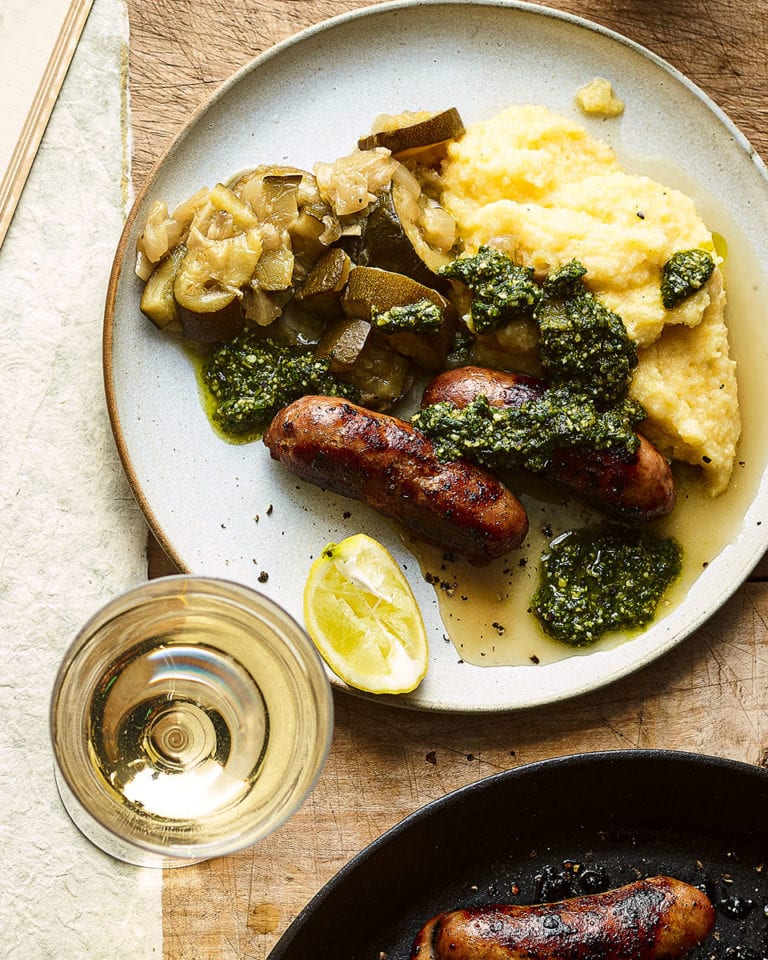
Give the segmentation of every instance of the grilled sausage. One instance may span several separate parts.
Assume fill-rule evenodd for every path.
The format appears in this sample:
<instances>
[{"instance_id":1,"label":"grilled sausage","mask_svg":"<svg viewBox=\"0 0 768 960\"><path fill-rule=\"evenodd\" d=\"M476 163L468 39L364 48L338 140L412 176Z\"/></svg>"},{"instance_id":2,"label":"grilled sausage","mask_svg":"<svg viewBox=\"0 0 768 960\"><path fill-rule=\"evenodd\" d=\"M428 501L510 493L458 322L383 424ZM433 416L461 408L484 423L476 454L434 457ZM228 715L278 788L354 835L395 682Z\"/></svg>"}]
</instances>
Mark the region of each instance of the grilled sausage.
<instances>
[{"instance_id":1,"label":"grilled sausage","mask_svg":"<svg viewBox=\"0 0 768 960\"><path fill-rule=\"evenodd\" d=\"M675 960L682 957L709 934L714 924L714 909L706 896L696 888L672 878L660 876L638 881L604 893L533 906L500 905L447 912L431 919L417 935L411 953L411 960L573 960Z\"/></svg>"},{"instance_id":2,"label":"grilled sausage","mask_svg":"<svg viewBox=\"0 0 768 960\"><path fill-rule=\"evenodd\" d=\"M675 505L675 487L669 463L647 439L639 435L640 444L638 451L629 458L611 451L592 451L569 448L554 452L544 476L605 512L625 520L646 521L667 515ZM517 407L544 394L547 386L543 381L527 376L476 367L465 367L443 373L434 379L427 387L422 400L422 407L445 400L461 408L483 394L492 405Z\"/></svg>"},{"instance_id":3,"label":"grilled sausage","mask_svg":"<svg viewBox=\"0 0 768 960\"><path fill-rule=\"evenodd\" d=\"M263 439L273 456L301 479L346 497L363 501L387 517L395 519L426 540L460 554L476 564L484 564L520 545L528 531L527 515L517 498L489 472L465 461L443 463L437 459L432 442L406 422L336 398L307 395L277 413Z\"/></svg>"}]
</instances>

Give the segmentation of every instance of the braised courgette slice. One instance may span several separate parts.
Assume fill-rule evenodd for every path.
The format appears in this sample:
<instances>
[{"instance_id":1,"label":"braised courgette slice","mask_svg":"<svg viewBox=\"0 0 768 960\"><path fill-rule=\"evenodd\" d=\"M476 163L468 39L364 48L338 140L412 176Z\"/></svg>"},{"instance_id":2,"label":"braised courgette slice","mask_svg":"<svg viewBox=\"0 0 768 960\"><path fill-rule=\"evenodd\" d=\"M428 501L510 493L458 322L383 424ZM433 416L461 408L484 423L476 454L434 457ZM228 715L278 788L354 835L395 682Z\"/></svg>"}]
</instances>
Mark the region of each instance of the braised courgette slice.
<instances>
[{"instance_id":1,"label":"braised courgette slice","mask_svg":"<svg viewBox=\"0 0 768 960\"><path fill-rule=\"evenodd\" d=\"M436 305L444 314L444 321L437 331L428 335L423 335L406 330L395 333L382 334L387 343L400 353L412 359L419 367L428 372L436 372L444 361L453 338L457 317L453 305L437 291L401 274L365 266L357 266L350 271L346 289L341 301L342 308L347 316L359 318L370 322L374 314L382 314L394 307L405 306L427 300Z\"/></svg>"},{"instance_id":2,"label":"braised courgette slice","mask_svg":"<svg viewBox=\"0 0 768 960\"><path fill-rule=\"evenodd\" d=\"M313 313L323 316L338 315L340 300L348 279L351 267L350 258L343 249L336 247L327 251L319 260L296 295L296 300Z\"/></svg>"},{"instance_id":3,"label":"braised courgette slice","mask_svg":"<svg viewBox=\"0 0 768 960\"><path fill-rule=\"evenodd\" d=\"M240 231L258 227L259 221L252 208L238 197L233 190L219 182L209 194L209 200L215 209L229 214L235 227Z\"/></svg>"},{"instance_id":4,"label":"braised courgette slice","mask_svg":"<svg viewBox=\"0 0 768 960\"><path fill-rule=\"evenodd\" d=\"M350 271L346 289L342 301L342 306L346 315L359 317L370 321L373 311L382 313L395 306L404 306L425 299L429 300L448 314L454 310L451 303L437 291L400 273L369 266L357 266Z\"/></svg>"},{"instance_id":5,"label":"braised courgette slice","mask_svg":"<svg viewBox=\"0 0 768 960\"><path fill-rule=\"evenodd\" d=\"M421 283L429 285L436 277L417 252L406 228L397 212L391 190L381 195L364 223L362 235L354 246L353 254L358 263L365 266L373 266L405 275Z\"/></svg>"},{"instance_id":6,"label":"braised courgette slice","mask_svg":"<svg viewBox=\"0 0 768 960\"><path fill-rule=\"evenodd\" d=\"M329 213L320 216L321 211L314 213L303 207L290 230L292 246L297 266L301 268L302 277L312 267L329 247L339 236L341 232L340 228L334 217ZM297 279L295 266L294 280Z\"/></svg>"},{"instance_id":7,"label":"braised courgette slice","mask_svg":"<svg viewBox=\"0 0 768 960\"><path fill-rule=\"evenodd\" d=\"M376 410L386 410L403 397L413 383L409 360L395 350L376 331L372 330L354 364L349 369L338 374L339 378L355 386L360 394L360 402L366 407Z\"/></svg>"},{"instance_id":8,"label":"braised courgette slice","mask_svg":"<svg viewBox=\"0 0 768 960\"><path fill-rule=\"evenodd\" d=\"M275 202L284 192L284 188L293 188L294 194L301 188L304 195L309 197L316 189L312 175L306 171L287 165L260 165L242 174L232 182L231 189L240 199L247 203L261 220L269 219ZM300 200L296 195L296 206Z\"/></svg>"},{"instance_id":9,"label":"braised courgette slice","mask_svg":"<svg viewBox=\"0 0 768 960\"><path fill-rule=\"evenodd\" d=\"M302 178L302 173L266 173L259 179L258 203L253 195L264 227L265 239L262 254L255 268L253 279L263 290L278 291L287 289L292 284L295 262L290 232L299 217L298 193Z\"/></svg>"},{"instance_id":10,"label":"braised courgette slice","mask_svg":"<svg viewBox=\"0 0 768 960\"><path fill-rule=\"evenodd\" d=\"M211 343L230 338L241 332L244 326L241 289L249 282L261 252L260 230L256 227L230 237L215 240L190 232L186 254L180 263L174 279L173 290L183 334L190 339L202 343Z\"/></svg>"},{"instance_id":11,"label":"braised courgette slice","mask_svg":"<svg viewBox=\"0 0 768 960\"><path fill-rule=\"evenodd\" d=\"M231 339L243 332L245 324L240 299L235 299L225 306L215 311L202 313L186 309L179 305L178 310L183 333L185 337L198 343L208 344Z\"/></svg>"},{"instance_id":12,"label":"braised courgette slice","mask_svg":"<svg viewBox=\"0 0 768 960\"><path fill-rule=\"evenodd\" d=\"M328 326L316 349L316 356L326 358L330 361L330 372L337 373L351 370L360 357L372 332L372 328L369 323L361 319L346 317L340 317Z\"/></svg>"},{"instance_id":13,"label":"braised courgette slice","mask_svg":"<svg viewBox=\"0 0 768 960\"><path fill-rule=\"evenodd\" d=\"M257 269L255 279L264 289L279 290L304 279L308 271L334 240L338 238L340 230L329 204L322 199L314 176L308 172L288 165L262 165L240 175L232 185L233 192L254 210L265 229L265 248L261 263ZM279 244L270 239L270 230L279 233Z\"/></svg>"},{"instance_id":14,"label":"braised courgette slice","mask_svg":"<svg viewBox=\"0 0 768 960\"><path fill-rule=\"evenodd\" d=\"M455 223L447 212L425 196L410 188L414 183L399 182L396 178L389 189L381 193L361 226L361 236L345 240L345 245L355 262L361 265L376 267L405 275L425 285L440 290L447 290L451 285L436 272L455 259L454 247L456 236ZM435 218L437 212L450 226L441 237L442 249L429 241L427 234L428 221Z\"/></svg>"},{"instance_id":15,"label":"braised courgette slice","mask_svg":"<svg viewBox=\"0 0 768 960\"><path fill-rule=\"evenodd\" d=\"M249 328L270 326L282 313L284 293L278 294L265 290L257 285L249 285L243 292L242 307L245 323Z\"/></svg>"},{"instance_id":16,"label":"braised courgette slice","mask_svg":"<svg viewBox=\"0 0 768 960\"><path fill-rule=\"evenodd\" d=\"M180 244L163 260L156 266L145 284L140 303L140 310L159 328L169 332L180 331L181 327L178 308L174 295L174 284L179 265L186 254L186 248Z\"/></svg>"},{"instance_id":17,"label":"braised courgette slice","mask_svg":"<svg viewBox=\"0 0 768 960\"><path fill-rule=\"evenodd\" d=\"M276 245L272 247L265 247L254 271L253 280L258 286L267 291L283 291L290 287L293 280L295 260L289 235L287 231L282 231L278 237Z\"/></svg>"},{"instance_id":18,"label":"braised courgette slice","mask_svg":"<svg viewBox=\"0 0 768 960\"><path fill-rule=\"evenodd\" d=\"M383 129L358 139L358 149L367 150L382 147L389 149L393 155L399 159L463 136L465 128L457 108L450 108L444 111L424 117L417 113L415 122L409 122L414 115L405 114L397 117L387 118Z\"/></svg>"},{"instance_id":19,"label":"braised courgette slice","mask_svg":"<svg viewBox=\"0 0 768 960\"><path fill-rule=\"evenodd\" d=\"M392 199L395 212L407 239L417 257L426 265L432 278L428 285L439 287L444 279L436 273L455 258L455 247L457 236L456 220L436 202L431 200L422 193L417 196L408 188L406 183L393 180L392 189ZM430 239L430 227L435 236L440 235L440 244ZM439 221L439 230L435 229L435 221Z\"/></svg>"}]
</instances>

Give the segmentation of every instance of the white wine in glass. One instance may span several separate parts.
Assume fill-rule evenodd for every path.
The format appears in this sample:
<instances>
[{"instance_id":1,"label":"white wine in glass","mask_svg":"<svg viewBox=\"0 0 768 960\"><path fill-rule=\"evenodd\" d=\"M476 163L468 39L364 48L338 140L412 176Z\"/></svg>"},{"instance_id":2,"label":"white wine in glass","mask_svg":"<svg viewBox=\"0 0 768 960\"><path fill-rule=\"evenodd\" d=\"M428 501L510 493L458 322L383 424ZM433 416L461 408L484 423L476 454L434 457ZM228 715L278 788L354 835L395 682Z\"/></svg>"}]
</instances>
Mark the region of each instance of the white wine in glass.
<instances>
[{"instance_id":1,"label":"white wine in glass","mask_svg":"<svg viewBox=\"0 0 768 960\"><path fill-rule=\"evenodd\" d=\"M51 705L51 728L57 785L69 815L85 835L109 854L134 864L169 867L223 855L253 844L279 826L301 805L319 775L327 755L333 724L332 694L323 663L303 630L278 605L247 587L222 580L182 575L154 580L115 599L86 623L64 658L55 683Z\"/></svg>"}]
</instances>

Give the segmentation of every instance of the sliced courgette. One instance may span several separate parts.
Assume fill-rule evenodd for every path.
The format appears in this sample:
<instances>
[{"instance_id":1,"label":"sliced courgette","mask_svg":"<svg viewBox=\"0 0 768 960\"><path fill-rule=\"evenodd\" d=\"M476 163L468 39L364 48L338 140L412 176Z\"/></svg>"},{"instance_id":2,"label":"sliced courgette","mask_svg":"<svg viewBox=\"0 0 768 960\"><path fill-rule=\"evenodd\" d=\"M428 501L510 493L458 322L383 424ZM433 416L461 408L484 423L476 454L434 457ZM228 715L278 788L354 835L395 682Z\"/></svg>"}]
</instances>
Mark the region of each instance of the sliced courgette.
<instances>
[{"instance_id":1,"label":"sliced courgette","mask_svg":"<svg viewBox=\"0 0 768 960\"><path fill-rule=\"evenodd\" d=\"M348 240L345 245L356 263L403 274L421 283L439 290L447 290L450 284L436 272L453 260L452 254L437 249L430 245L425 236L421 219L427 198L416 199L397 182L393 182L391 188L379 195L375 204L361 225L361 236Z\"/></svg>"},{"instance_id":2,"label":"sliced courgette","mask_svg":"<svg viewBox=\"0 0 768 960\"><path fill-rule=\"evenodd\" d=\"M363 319L340 317L328 326L316 349L316 356L326 358L330 361L330 369L333 374L351 370L360 357L372 332L371 325Z\"/></svg>"},{"instance_id":3,"label":"sliced courgette","mask_svg":"<svg viewBox=\"0 0 768 960\"><path fill-rule=\"evenodd\" d=\"M448 314L454 311L451 303L437 291L401 273L368 266L357 266L350 271L346 289L342 301L342 307L347 315L370 320L373 311L384 312L395 306L403 306L425 299L429 300Z\"/></svg>"},{"instance_id":4,"label":"sliced courgette","mask_svg":"<svg viewBox=\"0 0 768 960\"><path fill-rule=\"evenodd\" d=\"M180 331L181 327L178 308L174 295L174 284L179 265L187 252L184 245L179 245L163 260L155 267L145 285L140 302L140 309L158 328L169 332Z\"/></svg>"},{"instance_id":5,"label":"sliced courgette","mask_svg":"<svg viewBox=\"0 0 768 960\"><path fill-rule=\"evenodd\" d=\"M320 258L296 296L297 301L313 313L326 317L338 315L340 300L349 276L351 265L349 257L343 249L336 247L329 250Z\"/></svg>"},{"instance_id":6,"label":"sliced courgette","mask_svg":"<svg viewBox=\"0 0 768 960\"><path fill-rule=\"evenodd\" d=\"M426 299L438 306L444 315L444 321L438 331L429 335L422 335L407 331L382 335L389 345L403 355L412 359L419 367L428 372L433 372L439 369L444 361L451 343L457 318L455 310L451 303L437 291L401 274L365 266L357 266L350 271L346 289L341 301L342 308L347 316L359 318L370 322L374 313L384 313L393 307L413 304Z\"/></svg>"},{"instance_id":7,"label":"sliced courgette","mask_svg":"<svg viewBox=\"0 0 768 960\"><path fill-rule=\"evenodd\" d=\"M398 117L389 118L386 128L358 139L358 149L367 150L382 147L389 149L393 155L399 159L456 139L463 135L465 128L457 108L451 108L424 118L418 113L415 122L409 122L412 115L405 114Z\"/></svg>"},{"instance_id":8,"label":"sliced courgette","mask_svg":"<svg viewBox=\"0 0 768 960\"><path fill-rule=\"evenodd\" d=\"M421 283L429 284L435 276L417 253L396 210L391 190L381 195L365 221L361 238L355 245L354 255L357 263L364 266L373 266L405 275Z\"/></svg>"},{"instance_id":9,"label":"sliced courgette","mask_svg":"<svg viewBox=\"0 0 768 960\"><path fill-rule=\"evenodd\" d=\"M258 226L259 222L257 217L250 205L242 201L233 190L219 183L211 191L208 198L215 209L227 213L232 217L232 221L238 230L243 231Z\"/></svg>"},{"instance_id":10,"label":"sliced courgette","mask_svg":"<svg viewBox=\"0 0 768 960\"><path fill-rule=\"evenodd\" d=\"M412 384L409 360L396 351L376 332L372 331L357 359L350 369L338 374L339 378L355 386L360 393L361 403L365 406L375 410L386 410L403 397Z\"/></svg>"},{"instance_id":11,"label":"sliced courgette","mask_svg":"<svg viewBox=\"0 0 768 960\"><path fill-rule=\"evenodd\" d=\"M244 319L240 299L235 299L224 307L215 311L204 313L192 311L180 306L178 308L183 334L187 338L199 343L208 344L231 339L243 332L244 328Z\"/></svg>"},{"instance_id":12,"label":"sliced courgette","mask_svg":"<svg viewBox=\"0 0 768 960\"><path fill-rule=\"evenodd\" d=\"M282 231L277 245L271 248L265 247L254 270L253 281L264 290L271 291L283 291L292 285L295 260L288 232Z\"/></svg>"}]
</instances>

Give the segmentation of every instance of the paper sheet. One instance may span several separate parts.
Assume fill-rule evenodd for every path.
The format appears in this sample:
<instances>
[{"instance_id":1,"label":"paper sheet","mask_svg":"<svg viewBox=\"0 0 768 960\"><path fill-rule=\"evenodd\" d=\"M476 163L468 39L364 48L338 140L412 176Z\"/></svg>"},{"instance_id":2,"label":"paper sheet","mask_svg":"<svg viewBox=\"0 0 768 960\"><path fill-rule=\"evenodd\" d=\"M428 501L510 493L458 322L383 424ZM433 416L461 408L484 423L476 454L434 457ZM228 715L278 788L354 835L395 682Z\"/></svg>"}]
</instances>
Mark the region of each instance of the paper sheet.
<instances>
[{"instance_id":1,"label":"paper sheet","mask_svg":"<svg viewBox=\"0 0 768 960\"><path fill-rule=\"evenodd\" d=\"M91 0L7 0L0 2L0 241L1 245L24 185L92 4Z\"/></svg>"},{"instance_id":2,"label":"paper sheet","mask_svg":"<svg viewBox=\"0 0 768 960\"><path fill-rule=\"evenodd\" d=\"M61 808L54 784L48 728L49 694L61 657L83 621L112 596L146 578L145 527L119 465L106 416L101 371L101 329L107 278L124 216L128 145L125 131L127 18L123 0L96 0L0 256L0 398L0 866L0 955L6 960L161 960L161 871L124 866L101 853L80 835Z\"/></svg>"},{"instance_id":3,"label":"paper sheet","mask_svg":"<svg viewBox=\"0 0 768 960\"><path fill-rule=\"evenodd\" d=\"M25 0L5 0L0 11L0 177L8 164L15 144L19 137L65 19L71 0L41 0L34 5Z\"/></svg>"}]
</instances>

